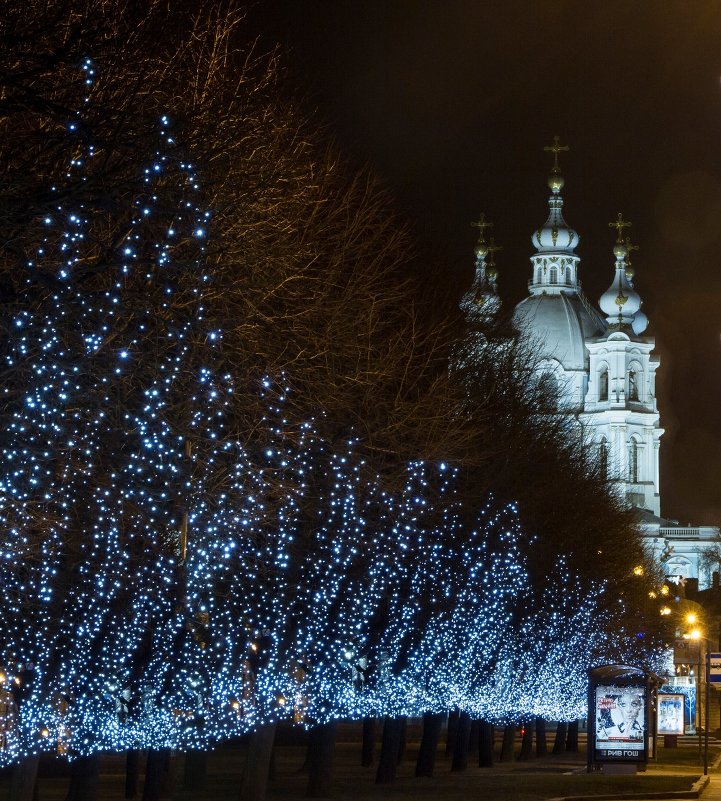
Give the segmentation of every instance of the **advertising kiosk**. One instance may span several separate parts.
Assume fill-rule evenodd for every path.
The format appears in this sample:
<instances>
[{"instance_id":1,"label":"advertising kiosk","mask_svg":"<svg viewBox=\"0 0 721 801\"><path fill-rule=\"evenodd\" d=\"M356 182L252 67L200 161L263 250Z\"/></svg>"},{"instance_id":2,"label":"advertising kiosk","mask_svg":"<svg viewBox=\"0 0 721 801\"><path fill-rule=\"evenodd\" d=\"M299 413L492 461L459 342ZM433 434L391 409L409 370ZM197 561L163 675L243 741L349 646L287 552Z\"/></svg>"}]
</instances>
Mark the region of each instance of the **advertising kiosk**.
<instances>
[{"instance_id":1,"label":"advertising kiosk","mask_svg":"<svg viewBox=\"0 0 721 801\"><path fill-rule=\"evenodd\" d=\"M588 772L605 765L608 772L634 772L655 753L655 693L660 681L658 676L642 669L625 665L604 665L589 670L588 757Z\"/></svg>"}]
</instances>

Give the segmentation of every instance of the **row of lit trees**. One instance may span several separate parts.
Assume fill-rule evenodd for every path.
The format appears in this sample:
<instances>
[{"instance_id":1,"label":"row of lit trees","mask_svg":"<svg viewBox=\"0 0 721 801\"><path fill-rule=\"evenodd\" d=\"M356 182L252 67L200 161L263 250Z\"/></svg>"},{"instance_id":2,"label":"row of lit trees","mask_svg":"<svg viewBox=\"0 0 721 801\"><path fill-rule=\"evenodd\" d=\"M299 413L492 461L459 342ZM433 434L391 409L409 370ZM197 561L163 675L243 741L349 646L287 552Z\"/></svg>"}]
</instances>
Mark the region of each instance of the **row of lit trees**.
<instances>
[{"instance_id":1,"label":"row of lit trees","mask_svg":"<svg viewBox=\"0 0 721 801\"><path fill-rule=\"evenodd\" d=\"M581 712L585 669L593 659L627 655L636 635L629 622L644 591L628 578L641 553L630 522L533 378L527 355L490 321L468 336L473 352L449 373L463 321L442 325L408 277L413 260L407 232L369 176L347 177L335 154L321 149L282 91L273 59L255 61L237 47L241 14L201 4L190 26L159 1L140 9L110 0L53 0L10 11L1 22L0 165L5 189L0 267L3 387L0 494L3 634L0 652L3 691L1 761L8 764L49 750L89 759L102 750L200 748L245 731L267 732L279 718L325 727L338 718L441 712L452 707L496 723L541 715L571 720ZM651 630L643 649L653 655L657 640Z\"/></svg>"},{"instance_id":2,"label":"row of lit trees","mask_svg":"<svg viewBox=\"0 0 721 801\"><path fill-rule=\"evenodd\" d=\"M17 563L7 578L27 582L13 594L19 603L5 606L11 622L4 643L6 685L23 687L6 711L4 762L41 750L86 754L131 748L200 748L283 717L319 724L336 719L407 715L456 708L497 723L544 714L555 719L577 719L583 706L583 671L591 659L609 650L599 616L598 589L582 595L572 589L578 578L562 565L550 580L543 610L523 609L532 592L515 508L500 509L493 500L473 520L455 493L456 471L444 465L410 464L404 492L396 496L364 483L353 438L330 448L310 422L291 434L284 427L283 391L266 386L268 428L259 460L225 441L206 453L198 476L189 481L193 496L185 524L195 534L179 554L160 545L150 560L147 541L134 556L111 504L121 504L106 487L94 511L103 533L80 542L72 586L68 586L59 549L30 569ZM226 482L222 494L209 496L204 489L209 462L225 462ZM28 594L46 598L54 613L31 614L24 601ZM66 478L64 499L68 506L88 499ZM314 517L311 543L295 548L308 516ZM284 494L268 515L268 492L281 486ZM123 501L132 485L126 480L118 493ZM144 462L140 494L148 486Z\"/></svg>"}]
</instances>

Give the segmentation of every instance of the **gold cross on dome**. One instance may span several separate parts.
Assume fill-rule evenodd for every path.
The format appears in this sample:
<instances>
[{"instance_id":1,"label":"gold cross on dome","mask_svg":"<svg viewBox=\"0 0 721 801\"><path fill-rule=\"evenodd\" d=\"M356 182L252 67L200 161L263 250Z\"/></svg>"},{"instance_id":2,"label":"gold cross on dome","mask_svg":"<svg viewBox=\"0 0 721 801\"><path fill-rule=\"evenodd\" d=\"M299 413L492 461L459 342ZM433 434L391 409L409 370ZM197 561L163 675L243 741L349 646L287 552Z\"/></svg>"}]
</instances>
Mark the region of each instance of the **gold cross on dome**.
<instances>
[{"instance_id":1,"label":"gold cross on dome","mask_svg":"<svg viewBox=\"0 0 721 801\"><path fill-rule=\"evenodd\" d=\"M503 249L503 246L495 245L493 236L491 237L487 248L488 254L487 260L488 264L494 264L493 254Z\"/></svg>"},{"instance_id":2,"label":"gold cross on dome","mask_svg":"<svg viewBox=\"0 0 721 801\"><path fill-rule=\"evenodd\" d=\"M482 211L478 221L471 223L471 226L479 228L479 241L484 241L484 232L486 228L493 227L493 223L486 220L485 214Z\"/></svg>"},{"instance_id":3,"label":"gold cross on dome","mask_svg":"<svg viewBox=\"0 0 721 801\"><path fill-rule=\"evenodd\" d=\"M609 227L616 228L617 230L617 243L623 244L623 240L622 235L623 229L631 226L631 223L623 220L622 214L619 212L617 216L617 220L609 223Z\"/></svg>"},{"instance_id":4,"label":"gold cross on dome","mask_svg":"<svg viewBox=\"0 0 721 801\"><path fill-rule=\"evenodd\" d=\"M554 160L553 171L559 171L558 158L558 152L568 152L570 149L568 145L564 146L560 146L559 141L559 136L554 136L554 141L553 145L544 147L544 152L552 152L554 155Z\"/></svg>"}]
</instances>

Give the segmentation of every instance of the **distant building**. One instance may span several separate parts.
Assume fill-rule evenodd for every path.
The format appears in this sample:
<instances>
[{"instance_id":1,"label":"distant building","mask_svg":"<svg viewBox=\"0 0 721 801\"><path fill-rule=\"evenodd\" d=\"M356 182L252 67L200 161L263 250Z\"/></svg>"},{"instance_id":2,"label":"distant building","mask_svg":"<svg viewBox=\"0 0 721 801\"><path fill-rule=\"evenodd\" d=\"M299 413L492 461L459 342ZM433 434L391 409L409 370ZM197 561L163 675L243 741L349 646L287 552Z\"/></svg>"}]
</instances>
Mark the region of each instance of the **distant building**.
<instances>
[{"instance_id":1,"label":"distant building","mask_svg":"<svg viewBox=\"0 0 721 801\"><path fill-rule=\"evenodd\" d=\"M579 277L580 258L575 252L580 237L563 219L561 190L565 184L558 165L558 153L568 148L559 146L557 137L553 146L545 148L554 154L554 165L548 180L550 191L548 220L532 234L531 276L528 296L516 306L513 319L518 329L539 351L544 380L555 380L569 413L573 414L596 450L600 462L629 504L639 510L640 526L648 546L670 576L697 579L701 590L711 585L713 568L706 569L699 561L699 554L719 539L719 528L707 526L684 527L661 517L659 470L660 439L663 433L656 398L656 373L660 361L654 353L655 339L645 334L649 321L641 309L642 302L633 285L633 271L629 255L633 247L623 233L628 224L621 217L609 225L617 230L610 287L601 295L598 311L583 294ZM479 243L476 248L476 274L473 286L462 303L466 307L473 296L476 307L492 313L497 309L496 274L484 236L485 218L481 215Z\"/></svg>"}]
</instances>

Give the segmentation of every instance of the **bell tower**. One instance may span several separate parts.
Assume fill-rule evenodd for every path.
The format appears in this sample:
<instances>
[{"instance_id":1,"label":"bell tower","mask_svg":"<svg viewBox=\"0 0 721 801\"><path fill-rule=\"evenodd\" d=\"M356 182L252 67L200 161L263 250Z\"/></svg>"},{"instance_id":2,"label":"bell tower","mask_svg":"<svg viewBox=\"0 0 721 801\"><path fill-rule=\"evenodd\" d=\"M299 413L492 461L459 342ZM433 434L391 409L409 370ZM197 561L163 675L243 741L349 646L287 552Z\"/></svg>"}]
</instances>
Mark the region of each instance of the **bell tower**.
<instances>
[{"instance_id":1,"label":"bell tower","mask_svg":"<svg viewBox=\"0 0 721 801\"><path fill-rule=\"evenodd\" d=\"M613 249L615 261L613 282L600 298L599 305L606 317L607 329L602 335L586 341L589 358L589 380L582 413L579 419L591 441L598 449L599 459L609 479L616 483L624 497L631 505L660 516L659 473L659 445L663 431L657 406L655 373L659 365L658 357L652 354L655 343L653 338L641 337L649 321L641 310L641 300L633 285L633 273L628 256L632 247L623 237L623 230L630 225L619 213L617 220L608 225L617 229L617 239Z\"/></svg>"}]
</instances>

